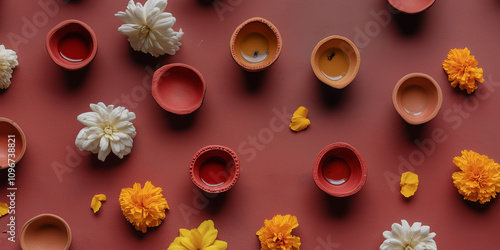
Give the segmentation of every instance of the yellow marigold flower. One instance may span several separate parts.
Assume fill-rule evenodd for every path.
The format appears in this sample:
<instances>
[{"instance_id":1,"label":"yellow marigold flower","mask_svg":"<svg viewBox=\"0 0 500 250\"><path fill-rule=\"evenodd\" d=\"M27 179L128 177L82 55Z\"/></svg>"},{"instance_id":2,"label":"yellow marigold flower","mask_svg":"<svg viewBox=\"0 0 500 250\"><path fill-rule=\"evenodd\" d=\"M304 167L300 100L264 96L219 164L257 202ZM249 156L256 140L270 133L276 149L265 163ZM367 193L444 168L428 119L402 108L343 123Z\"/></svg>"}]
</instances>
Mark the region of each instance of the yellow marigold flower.
<instances>
[{"instance_id":1,"label":"yellow marigold flower","mask_svg":"<svg viewBox=\"0 0 500 250\"><path fill-rule=\"evenodd\" d=\"M175 238L174 240L170 245L167 250L223 250L227 249L227 243L224 241L216 240L218 232L218 230L214 228L214 222L211 220L207 220L200 224L200 226L196 229L187 230L187 229L179 229L180 236Z\"/></svg>"},{"instance_id":2,"label":"yellow marigold flower","mask_svg":"<svg viewBox=\"0 0 500 250\"><path fill-rule=\"evenodd\" d=\"M4 203L0 202L0 217L4 216L4 215L8 214L9 210L9 207L7 203Z\"/></svg>"},{"instance_id":3,"label":"yellow marigold flower","mask_svg":"<svg viewBox=\"0 0 500 250\"><path fill-rule=\"evenodd\" d=\"M101 207L102 203L100 202L105 201L106 201L106 196L103 194L98 194L93 196L90 207L93 211L95 213L97 213Z\"/></svg>"},{"instance_id":4,"label":"yellow marigold flower","mask_svg":"<svg viewBox=\"0 0 500 250\"><path fill-rule=\"evenodd\" d=\"M462 150L462 156L453 158L453 163L462 170L461 171L452 173L453 182L459 193L463 195L465 199L476 202L477 200L482 204L491 200L491 198L495 198L496 194L500 192L500 165L494 162L494 160L485 155L481 155L473 151Z\"/></svg>"},{"instance_id":5,"label":"yellow marigold flower","mask_svg":"<svg viewBox=\"0 0 500 250\"><path fill-rule=\"evenodd\" d=\"M296 217L289 215L281 216L283 215L276 215L270 220L265 219L264 226L256 233L259 238L261 245L261 250L285 250L300 249L300 238L296 236L291 236L291 231L299 225Z\"/></svg>"},{"instance_id":6,"label":"yellow marigold flower","mask_svg":"<svg viewBox=\"0 0 500 250\"><path fill-rule=\"evenodd\" d=\"M293 113L293 117L291 118L291 122L289 126L292 130L297 132L301 131L305 129L310 125L310 121L307 117L308 111L308 109L302 106L301 106Z\"/></svg>"},{"instance_id":7,"label":"yellow marigold flower","mask_svg":"<svg viewBox=\"0 0 500 250\"><path fill-rule=\"evenodd\" d=\"M402 174L400 184L401 190L401 194L407 198L413 196L417 189L419 184L418 175L412 172L409 171Z\"/></svg>"},{"instance_id":8,"label":"yellow marigold flower","mask_svg":"<svg viewBox=\"0 0 500 250\"><path fill-rule=\"evenodd\" d=\"M141 189L141 184L137 183L134 184L133 188L123 188L119 197L119 201L123 214L128 221L134 225L136 229L144 233L146 232L148 227L155 227L161 224L165 217L165 210L169 208L166 200L162 194L162 189L151 184L148 180L145 184L143 189Z\"/></svg>"},{"instance_id":9,"label":"yellow marigold flower","mask_svg":"<svg viewBox=\"0 0 500 250\"><path fill-rule=\"evenodd\" d=\"M451 81L451 86L456 88L457 82L461 90L466 89L468 94L471 94L474 90L478 88L476 81L482 82L484 81L482 68L477 68L478 63L474 56L470 56L470 51L467 47L463 49L451 49L448 54L447 59L442 63L443 68L448 75L448 80Z\"/></svg>"}]
</instances>

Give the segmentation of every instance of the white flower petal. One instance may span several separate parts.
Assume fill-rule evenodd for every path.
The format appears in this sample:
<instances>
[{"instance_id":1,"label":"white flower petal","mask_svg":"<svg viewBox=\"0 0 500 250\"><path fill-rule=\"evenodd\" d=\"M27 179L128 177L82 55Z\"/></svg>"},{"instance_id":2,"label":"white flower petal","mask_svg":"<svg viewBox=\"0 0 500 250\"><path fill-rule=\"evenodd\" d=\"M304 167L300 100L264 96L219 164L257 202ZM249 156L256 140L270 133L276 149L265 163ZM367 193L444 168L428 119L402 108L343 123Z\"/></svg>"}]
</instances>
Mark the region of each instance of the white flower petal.
<instances>
[{"instance_id":1,"label":"white flower petal","mask_svg":"<svg viewBox=\"0 0 500 250\"><path fill-rule=\"evenodd\" d=\"M176 20L171 13L164 12L167 5L167 0L147 0L143 7L140 3L134 4L133 0L130 0L125 12L121 11L115 14L121 20L125 23L118 28L119 32L127 36L130 44L133 49L144 53L148 53L156 57L165 54L174 55L180 48L181 44L179 41L182 35L179 36L170 28L175 24Z\"/></svg>"},{"instance_id":2,"label":"white flower petal","mask_svg":"<svg viewBox=\"0 0 500 250\"><path fill-rule=\"evenodd\" d=\"M9 49L5 49L5 45L0 45L0 89L6 89L11 85L11 81L13 70L19 64L17 60L17 55L15 51Z\"/></svg>"},{"instance_id":3,"label":"white flower petal","mask_svg":"<svg viewBox=\"0 0 500 250\"><path fill-rule=\"evenodd\" d=\"M111 151L120 158L130 153L133 143L133 139L136 134L135 128L130 121L136 118L135 113L131 112L123 107L118 107L114 108L114 105L105 105L101 102L89 105L93 112L88 112L80 114L77 119L87 127L80 130L75 141L75 145L81 150L91 151L93 153L98 153L98 159L104 161Z\"/></svg>"}]
</instances>

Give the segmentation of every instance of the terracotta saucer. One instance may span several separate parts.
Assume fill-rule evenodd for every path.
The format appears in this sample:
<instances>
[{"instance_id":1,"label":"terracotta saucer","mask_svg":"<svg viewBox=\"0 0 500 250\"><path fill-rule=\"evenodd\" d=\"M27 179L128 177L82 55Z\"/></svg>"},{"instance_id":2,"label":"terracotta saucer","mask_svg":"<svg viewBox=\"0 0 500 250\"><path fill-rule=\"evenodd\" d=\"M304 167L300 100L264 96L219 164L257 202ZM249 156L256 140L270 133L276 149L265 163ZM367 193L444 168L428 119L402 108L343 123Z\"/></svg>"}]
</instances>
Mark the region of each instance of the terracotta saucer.
<instances>
[{"instance_id":1,"label":"terracotta saucer","mask_svg":"<svg viewBox=\"0 0 500 250\"><path fill-rule=\"evenodd\" d=\"M200 72L193 67L182 63L174 63L163 66L154 72L152 83L152 94L157 103L164 109L174 114L183 115L189 114L197 110L202 104L205 96L206 88L205 82Z\"/></svg>"},{"instance_id":2,"label":"terracotta saucer","mask_svg":"<svg viewBox=\"0 0 500 250\"><path fill-rule=\"evenodd\" d=\"M354 79L359 71L360 63L360 55L359 51L353 42L346 38L338 35L334 35L323 39L315 47L311 55L311 66L316 77L322 82L334 88L341 89L350 84Z\"/></svg>"},{"instance_id":3,"label":"terracotta saucer","mask_svg":"<svg viewBox=\"0 0 500 250\"><path fill-rule=\"evenodd\" d=\"M72 237L71 229L65 220L58 216L53 214L40 214L27 221L24 225L21 231L20 242L21 248L24 250L65 250L69 249L71 243Z\"/></svg>"},{"instance_id":4,"label":"terracotta saucer","mask_svg":"<svg viewBox=\"0 0 500 250\"><path fill-rule=\"evenodd\" d=\"M95 32L90 27L90 26L80 20L70 19L71 20L66 20L53 27L48 33L46 37L46 50L53 61L58 65L68 70L77 70L86 66L94 59L97 52L97 38Z\"/></svg>"},{"instance_id":5,"label":"terracotta saucer","mask_svg":"<svg viewBox=\"0 0 500 250\"><path fill-rule=\"evenodd\" d=\"M437 115L441 107L443 99L443 95L440 87L436 81L429 75L422 73L411 73L401 78L396 85L393 91L392 99L395 108L400 115L407 123L416 125L428 122Z\"/></svg>"},{"instance_id":6,"label":"terracotta saucer","mask_svg":"<svg viewBox=\"0 0 500 250\"><path fill-rule=\"evenodd\" d=\"M240 166L239 159L235 152L228 147L217 145L210 145L199 150L193 157L190 163L190 175L191 179L195 185L204 191L210 193L219 193L224 192L232 188L236 183L240 174Z\"/></svg>"},{"instance_id":7,"label":"terracotta saucer","mask_svg":"<svg viewBox=\"0 0 500 250\"><path fill-rule=\"evenodd\" d=\"M0 118L0 169L4 169L17 164L21 160L25 153L27 144L25 135L21 128L13 121L7 118L1 117Z\"/></svg>"},{"instance_id":8,"label":"terracotta saucer","mask_svg":"<svg viewBox=\"0 0 500 250\"><path fill-rule=\"evenodd\" d=\"M435 0L388 0L389 4L399 11L409 14L414 14L419 13L427 9L434 4Z\"/></svg>"},{"instance_id":9,"label":"terracotta saucer","mask_svg":"<svg viewBox=\"0 0 500 250\"><path fill-rule=\"evenodd\" d=\"M246 71L254 72L264 70L275 62L279 56L282 48L282 38L277 28L269 21L260 17L254 17L245 21L236 28L231 37L230 44L230 52L235 62Z\"/></svg>"},{"instance_id":10,"label":"terracotta saucer","mask_svg":"<svg viewBox=\"0 0 500 250\"><path fill-rule=\"evenodd\" d=\"M314 163L313 172L313 179L318 187L329 195L337 197L343 197L352 195L358 192L365 184L367 177L367 168L364 160L360 153L352 146L344 142L338 142L329 145L322 150L318 155Z\"/></svg>"}]
</instances>

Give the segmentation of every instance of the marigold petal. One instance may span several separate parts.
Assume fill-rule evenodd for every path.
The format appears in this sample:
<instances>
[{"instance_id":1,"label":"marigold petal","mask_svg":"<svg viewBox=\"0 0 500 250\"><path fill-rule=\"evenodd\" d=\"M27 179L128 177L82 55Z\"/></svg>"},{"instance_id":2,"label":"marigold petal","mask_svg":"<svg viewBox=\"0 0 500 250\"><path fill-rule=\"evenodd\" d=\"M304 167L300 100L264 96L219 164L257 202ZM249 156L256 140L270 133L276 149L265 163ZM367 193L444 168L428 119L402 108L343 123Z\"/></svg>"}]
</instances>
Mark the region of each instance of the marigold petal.
<instances>
[{"instance_id":1,"label":"marigold petal","mask_svg":"<svg viewBox=\"0 0 500 250\"><path fill-rule=\"evenodd\" d=\"M7 203L4 203L0 202L0 217L4 216L4 215L8 214L9 210L9 207Z\"/></svg>"},{"instance_id":2,"label":"marigold petal","mask_svg":"<svg viewBox=\"0 0 500 250\"><path fill-rule=\"evenodd\" d=\"M308 111L308 109L302 106L300 106L294 113L290 123L289 126L292 130L297 132L301 131L305 129L310 125L310 121L307 117Z\"/></svg>"},{"instance_id":3,"label":"marigold petal","mask_svg":"<svg viewBox=\"0 0 500 250\"><path fill-rule=\"evenodd\" d=\"M93 196L90 207L93 211L95 213L97 213L101 207L102 204L101 201L106 201L106 196L103 194L98 194Z\"/></svg>"}]
</instances>

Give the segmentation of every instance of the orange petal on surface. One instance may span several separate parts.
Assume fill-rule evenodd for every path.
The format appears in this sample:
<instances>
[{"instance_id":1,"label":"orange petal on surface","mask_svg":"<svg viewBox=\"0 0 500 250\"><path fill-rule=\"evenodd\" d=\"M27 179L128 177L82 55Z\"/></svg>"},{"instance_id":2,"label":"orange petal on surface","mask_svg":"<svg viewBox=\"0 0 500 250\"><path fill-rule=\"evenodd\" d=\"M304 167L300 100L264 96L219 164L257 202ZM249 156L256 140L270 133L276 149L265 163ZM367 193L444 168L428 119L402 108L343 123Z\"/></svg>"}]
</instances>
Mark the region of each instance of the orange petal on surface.
<instances>
[{"instance_id":1,"label":"orange petal on surface","mask_svg":"<svg viewBox=\"0 0 500 250\"><path fill-rule=\"evenodd\" d=\"M401 189L401 194L407 198L413 196L417 189L419 184L418 175L409 171L402 174L401 179L400 185Z\"/></svg>"},{"instance_id":2,"label":"orange petal on surface","mask_svg":"<svg viewBox=\"0 0 500 250\"><path fill-rule=\"evenodd\" d=\"M292 130L297 132L301 131L305 129L310 125L310 121L307 117L308 111L308 109L302 106L300 106L294 113L290 123L289 126Z\"/></svg>"},{"instance_id":3,"label":"orange petal on surface","mask_svg":"<svg viewBox=\"0 0 500 250\"><path fill-rule=\"evenodd\" d=\"M94 213L97 213L101 207L102 204L101 201L106 201L106 196L103 194L96 194L98 195L94 195L94 197L92 199L90 207L91 207Z\"/></svg>"}]
</instances>

